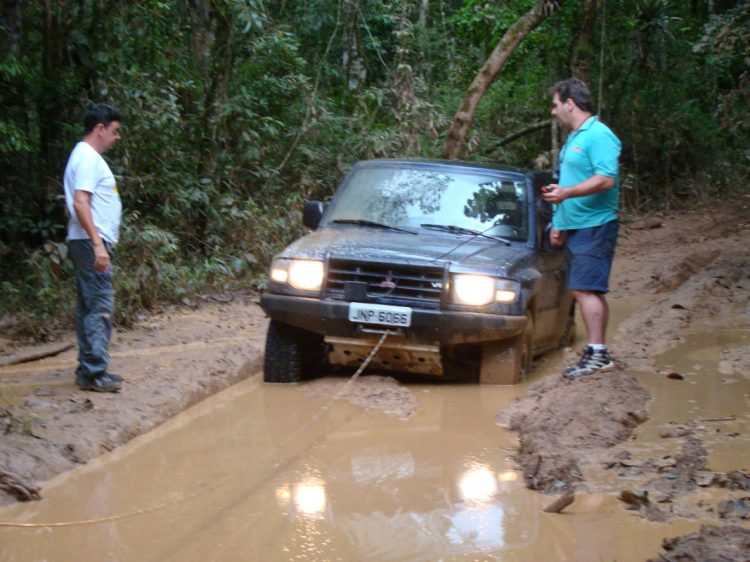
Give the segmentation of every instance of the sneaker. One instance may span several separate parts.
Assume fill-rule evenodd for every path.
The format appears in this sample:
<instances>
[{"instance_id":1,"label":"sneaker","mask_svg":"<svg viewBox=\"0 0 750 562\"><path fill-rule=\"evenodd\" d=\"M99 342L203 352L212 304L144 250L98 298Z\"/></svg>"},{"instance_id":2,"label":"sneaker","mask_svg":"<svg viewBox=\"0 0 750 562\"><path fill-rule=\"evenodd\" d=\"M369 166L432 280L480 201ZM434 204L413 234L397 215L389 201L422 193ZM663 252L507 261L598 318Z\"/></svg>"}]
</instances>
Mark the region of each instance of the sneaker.
<instances>
[{"instance_id":1,"label":"sneaker","mask_svg":"<svg viewBox=\"0 0 750 562\"><path fill-rule=\"evenodd\" d=\"M76 377L76 384L81 390L85 390L97 392L119 392L121 388L121 383L113 380L109 374L105 374L95 377Z\"/></svg>"},{"instance_id":2,"label":"sneaker","mask_svg":"<svg viewBox=\"0 0 750 562\"><path fill-rule=\"evenodd\" d=\"M78 373L76 373L76 384L80 385L81 384L86 384L90 378L89 376ZM120 383L124 381L124 379L121 375L109 372L105 373L108 375L110 379L116 382Z\"/></svg>"},{"instance_id":3,"label":"sneaker","mask_svg":"<svg viewBox=\"0 0 750 562\"><path fill-rule=\"evenodd\" d=\"M587 345L583 350L581 358L576 366L569 367L562 373L565 378L573 379L593 374L597 372L610 370L616 366L606 350L596 351L591 347Z\"/></svg>"}]
</instances>

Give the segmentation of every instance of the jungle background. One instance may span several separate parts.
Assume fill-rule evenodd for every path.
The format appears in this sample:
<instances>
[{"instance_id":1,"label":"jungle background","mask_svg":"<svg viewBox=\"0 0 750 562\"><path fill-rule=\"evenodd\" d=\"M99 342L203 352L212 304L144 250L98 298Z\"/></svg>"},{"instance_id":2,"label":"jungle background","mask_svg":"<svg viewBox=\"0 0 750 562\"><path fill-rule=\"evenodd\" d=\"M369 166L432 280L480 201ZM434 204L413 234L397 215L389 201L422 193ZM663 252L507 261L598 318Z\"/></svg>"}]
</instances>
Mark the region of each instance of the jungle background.
<instances>
[{"instance_id":1,"label":"jungle background","mask_svg":"<svg viewBox=\"0 0 750 562\"><path fill-rule=\"evenodd\" d=\"M66 249L62 174L69 152L82 134L82 115L91 103L106 102L121 110L123 139L105 155L116 176L125 208L115 276L119 324L127 325L145 310L207 292L261 287L271 256L303 231L300 211L305 199L327 199L353 162L370 157L454 157L526 167L551 167L555 148L549 124L550 86L574 74L590 83L597 113L622 139L621 198L624 208L642 214L673 206L709 202L746 189L750 168L750 0L509 0L489 2L476 0L3 0L0 20L0 323L22 336L47 340L70 322L76 289ZM505 63L486 71L501 46ZM476 101L467 119L461 109L472 94ZM537 16L523 31L518 26L530 13ZM464 135L453 135L460 120L466 125Z\"/></svg>"}]
</instances>

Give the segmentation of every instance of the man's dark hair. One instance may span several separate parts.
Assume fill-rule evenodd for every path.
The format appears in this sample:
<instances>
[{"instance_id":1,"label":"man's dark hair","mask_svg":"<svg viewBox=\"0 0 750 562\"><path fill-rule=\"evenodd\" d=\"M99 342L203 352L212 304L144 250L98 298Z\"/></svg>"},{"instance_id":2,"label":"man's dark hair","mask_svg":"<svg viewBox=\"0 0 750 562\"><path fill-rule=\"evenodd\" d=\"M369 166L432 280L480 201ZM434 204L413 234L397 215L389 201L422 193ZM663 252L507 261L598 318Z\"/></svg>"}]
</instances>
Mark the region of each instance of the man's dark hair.
<instances>
[{"instance_id":1,"label":"man's dark hair","mask_svg":"<svg viewBox=\"0 0 750 562\"><path fill-rule=\"evenodd\" d=\"M102 123L106 129L112 121L121 121L121 116L119 111L115 108L106 104L95 104L88 109L84 116L84 135L88 134L93 131L97 124Z\"/></svg>"},{"instance_id":2,"label":"man's dark hair","mask_svg":"<svg viewBox=\"0 0 750 562\"><path fill-rule=\"evenodd\" d=\"M562 103L570 99L583 111L593 112L590 91L584 82L576 78L570 78L554 84L553 93L557 93Z\"/></svg>"}]
</instances>

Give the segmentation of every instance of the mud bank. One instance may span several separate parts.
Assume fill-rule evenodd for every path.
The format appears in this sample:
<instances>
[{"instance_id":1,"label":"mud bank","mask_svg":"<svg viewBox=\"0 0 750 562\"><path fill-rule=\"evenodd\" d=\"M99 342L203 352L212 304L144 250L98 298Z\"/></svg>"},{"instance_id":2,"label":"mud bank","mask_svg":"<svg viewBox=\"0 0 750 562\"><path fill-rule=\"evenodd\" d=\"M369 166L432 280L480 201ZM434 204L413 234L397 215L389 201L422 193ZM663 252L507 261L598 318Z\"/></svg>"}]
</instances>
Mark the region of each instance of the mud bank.
<instances>
[{"instance_id":1,"label":"mud bank","mask_svg":"<svg viewBox=\"0 0 750 562\"><path fill-rule=\"evenodd\" d=\"M148 431L199 401L253 374L260 368L266 322L252 295L225 295L205 298L194 307L170 310L144 320L135 329L116 333L111 346L111 369L126 378L121 392L113 395L79 391L74 383L76 349L71 346L61 353L35 361L10 364L33 355L35 350L6 341L0 342L0 352L7 365L0 366L0 492L0 506L21 499L35 499L27 493L39 488L39 483L82 464ZM58 342L52 347L65 348Z\"/></svg>"},{"instance_id":2,"label":"mud bank","mask_svg":"<svg viewBox=\"0 0 750 562\"><path fill-rule=\"evenodd\" d=\"M554 375L532 386L529 393L498 414L497 422L518 432L521 445L517 457L528 487L547 493L588 488L618 496L622 507L652 521L665 521L675 517L713 519L725 525L702 527L701 532L663 541L667 554L652 560L750 560L749 530L739 526L750 520L750 499L747 495L747 455L739 455L739 463L724 471L711 470L711 449L721 449L733 441L740 446L746 442L750 404L750 350L747 345L731 345L732 334L746 334L750 326L750 267L748 202L743 200L710 213L690 212L664 215L658 229L624 228L616 256L610 302L631 303L624 321L611 334L613 356L621 369L572 383ZM738 402L724 410L718 404L716 416L705 418L690 416L687 410L667 421L654 436L641 427L654 412L673 411L667 402L649 401L644 382L654 386L673 384L676 398L687 392L685 385L704 387L703 398L719 396L718 387L734 384ZM658 368L668 350L681 349L683 354L690 352L691 334L726 334L713 371L701 373L702 363L696 362L680 372ZM701 491L713 488L727 493L723 500L708 500ZM656 457L643 454L651 449L676 451Z\"/></svg>"},{"instance_id":3,"label":"mud bank","mask_svg":"<svg viewBox=\"0 0 750 562\"><path fill-rule=\"evenodd\" d=\"M703 526L699 532L676 538L665 539L662 544L666 554L648 560L648 562L663 562L667 560L674 562L690 562L704 560L720 562L750 561L750 531L742 527L734 526L717 527L713 526Z\"/></svg>"},{"instance_id":4,"label":"mud bank","mask_svg":"<svg viewBox=\"0 0 750 562\"><path fill-rule=\"evenodd\" d=\"M676 532L644 520L690 518L729 527L748 527L747 459L735 451L750 451L750 337L750 280L750 230L745 222L750 213L740 202L726 208L662 215L661 228L637 230L624 227L616 261L612 296L622 322L610 335L619 369L586 380L566 381L555 375L541 381L498 419L520 431L523 475L533 488L559 496L561 490L584 491L563 515L545 514L546 521L567 526L601 500L625 519L646 518L641 522L656 538L640 560L655 556L661 537L696 531L697 524ZM145 321L135 331L119 333L113 347L113 369L128 379L120 396L77 392L72 380L75 350L24 364L0 366L0 384L13 392L4 394L0 430L8 432L0 442L0 469L15 470L31 487L53 475L70 469L148 429L201 397L252 373L262 352L266 323L250 296L228 302L206 301L200 308L175 311ZM399 514L389 529L407 530L402 545L413 545L412 519L395 490L411 493L422 502L425 478L438 478L435 489L446 488L446 475L420 467L419 455L407 455L432 435L448 459L467 464L470 477L492 475L485 458L503 450L495 473L513 479L518 472L509 452L516 441L492 425L493 416L510 395L497 388L454 402L429 401L433 393L373 375L344 388L345 378L310 381L295 388L305 409L335 395L359 409L371 407L385 429L375 433L376 445L353 462L349 439L360 439L356 430L317 445L336 449L335 476L327 482L333 491L350 472L357 478L356 489L362 489L362 481L382 474L381 451L402 480L381 489L389 511ZM276 421L278 409L288 407L288 388L256 383L264 391L253 395L236 415L255 414ZM248 424L248 435L258 435L258 447L267 447L290 433L295 426L260 431ZM458 458L456 443L472 436L478 443L468 456ZM716 344L707 356L691 357L707 336L716 336ZM464 497L454 512L459 521L478 511ZM284 483L281 499L288 503L302 473ZM507 526L519 520L519 535L526 536L528 517L507 517ZM288 524L280 519L270 523L269 537ZM326 503L344 521L342 504ZM354 506L364 534L374 521L362 519ZM205 425L206 440L213 440L217 428ZM513 483L491 479L498 492ZM502 445L491 440L501 433L510 439ZM451 400L467 388L449 388ZM225 432L234 437L238 430L232 421ZM247 540L252 524L237 534ZM484 403L485 416L471 415ZM401 449L391 447L398 438L405 440ZM430 406L440 415L423 416ZM196 514L186 511L184 519L193 521ZM373 434L366 424L354 428ZM0 353L21 353L9 346ZM443 510L435 521L448 521ZM353 496L347 488L338 498ZM373 509L382 520L383 508Z\"/></svg>"},{"instance_id":5,"label":"mud bank","mask_svg":"<svg viewBox=\"0 0 750 562\"><path fill-rule=\"evenodd\" d=\"M613 372L598 374L571 382L558 375L550 376L531 387L526 395L498 414L497 423L518 432L521 444L517 459L529 488L551 493L582 487L583 478L580 466L594 451L609 448L627 439L635 427L648 418L646 407L650 396L628 372L618 369Z\"/></svg>"}]
</instances>

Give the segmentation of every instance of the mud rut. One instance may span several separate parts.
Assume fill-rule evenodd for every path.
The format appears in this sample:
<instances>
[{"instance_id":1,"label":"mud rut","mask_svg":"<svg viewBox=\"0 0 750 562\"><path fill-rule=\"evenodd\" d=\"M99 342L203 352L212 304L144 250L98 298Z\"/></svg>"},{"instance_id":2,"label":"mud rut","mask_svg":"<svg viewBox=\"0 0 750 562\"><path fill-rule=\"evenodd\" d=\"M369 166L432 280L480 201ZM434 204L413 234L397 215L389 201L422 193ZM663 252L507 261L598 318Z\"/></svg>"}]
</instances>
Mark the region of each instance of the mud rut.
<instances>
[{"instance_id":1,"label":"mud rut","mask_svg":"<svg viewBox=\"0 0 750 562\"><path fill-rule=\"evenodd\" d=\"M660 429L659 438L680 441L679 453L658 458L639 458L637 450L627 444L658 403L647 404L651 396L628 371L632 369L679 382L686 378L676 372L658 373L654 357L685 341L685 334L704 323L720 320L749 328L750 256L746 246L747 217L730 213L705 219L692 233L678 230L671 243L665 229L661 233L629 231L630 236L650 245L650 258L656 265L649 271L642 262L647 255L640 245L625 244L625 259L619 257L619 293L651 292L654 296L646 305L632 313L617 331L613 351L619 369L572 382L553 375L532 386L526 395L498 414L497 423L518 433L521 444L516 458L529 488L549 494L562 494L562 510L574 500L573 492L589 490L582 467L613 472L622 487L618 496L624 507L651 521L665 521L674 517L715 519L718 525L704 525L700 532L663 541L664 552L655 560L750 560L750 530L740 525L750 520L750 473L745 465L727 473L711 471L702 435L718 430L715 425L736 420L736 414L706 419L680 419ZM750 348L724 350L717 374L742 374L744 390L750 389ZM711 487L731 491L730 497L714 504L689 498L698 489ZM640 268L647 270L647 275L633 275ZM692 250L676 252L675 247Z\"/></svg>"},{"instance_id":2,"label":"mud rut","mask_svg":"<svg viewBox=\"0 0 750 562\"><path fill-rule=\"evenodd\" d=\"M676 372L659 372L654 357L685 342L686 334L706 323L734 325L746 331L750 325L750 269L748 205L741 201L717 214L703 211L666 215L661 229L624 228L615 267L615 296L640 303L614 333L613 351L619 369L572 382L553 375L536 383L525 396L497 414L497 422L518 433L521 444L516 458L528 487L562 500L550 511L560 511L593 486L589 475L607 472L616 484L608 492L618 494L623 508L655 522L677 517L715 519L718 525L705 525L700 532L664 541L665 552L653 560L749 560L750 534L746 527L750 516L750 476L745 465L724 473L710 470L704 436L722 423L736 420L735 414L706 420L684 416L663 427L659 438L674 441L679 452L657 458L646 457L631 444L654 408L659 408L631 372L649 373L681 384L685 377ZM171 406L165 409L165 401L142 399L154 390L150 380L123 406L115 406L110 397L70 395L42 380L29 404L67 404L59 419L73 432L84 426L79 418L115 418L102 434L83 433L83 440L67 439L56 444L57 435L32 424L29 435L13 434L0 448L0 468L13 466L23 451L31 451L34 463L17 463L26 479L13 479L14 474L3 470L3 483L38 494L34 480L46 478L93 457L124 442L205 396L239 380L237 360L226 360L261 350L265 324L249 302L226 302L217 315L208 314L210 329L206 329L206 314L195 326L207 342L233 330L245 344L230 341L211 350L197 349L194 355L184 354L191 345L187 336L159 334L159 343L174 343L182 361L177 368L210 373L207 379L185 381L166 373L177 389L166 397ZM398 417L410 417L418 406L412 395L389 378L374 377L366 384L333 389L335 395L367 407L377 406ZM739 376L746 389L750 378L750 346L724 349L718 367L720 375ZM713 505L694 501L690 493L700 488L722 488L729 496ZM320 381L305 391L331 395L330 382ZM123 337L125 347L137 350L140 336ZM385 384L389 398L382 404L374 404L382 398ZM129 406L141 414L134 425ZM55 461L50 452L60 452L61 460ZM213 369L205 369L206 362L215 364ZM750 394L746 394L744 418Z\"/></svg>"}]
</instances>

